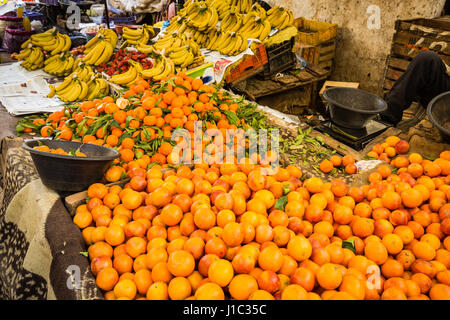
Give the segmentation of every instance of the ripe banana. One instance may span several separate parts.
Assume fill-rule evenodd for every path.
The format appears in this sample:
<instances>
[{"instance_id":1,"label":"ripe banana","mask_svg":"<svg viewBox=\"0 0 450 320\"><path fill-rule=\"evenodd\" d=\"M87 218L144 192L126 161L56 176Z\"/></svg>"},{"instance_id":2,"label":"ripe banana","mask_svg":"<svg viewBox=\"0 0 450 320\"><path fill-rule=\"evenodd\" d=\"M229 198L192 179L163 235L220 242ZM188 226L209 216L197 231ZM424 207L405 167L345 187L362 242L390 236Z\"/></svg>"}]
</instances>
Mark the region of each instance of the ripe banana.
<instances>
[{"instance_id":1,"label":"ripe banana","mask_svg":"<svg viewBox=\"0 0 450 320\"><path fill-rule=\"evenodd\" d=\"M97 66L101 64L105 63L110 60L111 57L113 53L113 49L112 45L108 42L105 41L105 44L104 49L102 53L98 59L94 62L94 65Z\"/></svg>"},{"instance_id":2,"label":"ripe banana","mask_svg":"<svg viewBox=\"0 0 450 320\"><path fill-rule=\"evenodd\" d=\"M52 98L56 93L56 91L55 87L51 84L49 84L50 91L47 95L48 98Z\"/></svg>"},{"instance_id":3,"label":"ripe banana","mask_svg":"<svg viewBox=\"0 0 450 320\"><path fill-rule=\"evenodd\" d=\"M110 82L114 83L118 85L127 85L134 81L139 75L138 71L134 65L131 65L127 71L121 74L114 75L110 78Z\"/></svg>"},{"instance_id":4,"label":"ripe banana","mask_svg":"<svg viewBox=\"0 0 450 320\"><path fill-rule=\"evenodd\" d=\"M89 64L93 64L98 60L100 56L103 52L105 48L106 44L106 42L104 41L100 41L82 60L84 63Z\"/></svg>"},{"instance_id":5,"label":"ripe banana","mask_svg":"<svg viewBox=\"0 0 450 320\"><path fill-rule=\"evenodd\" d=\"M267 18L271 24L273 28L281 30L292 24L294 19L293 15L291 11L282 7L276 6L267 11Z\"/></svg>"},{"instance_id":6,"label":"ripe banana","mask_svg":"<svg viewBox=\"0 0 450 320\"><path fill-rule=\"evenodd\" d=\"M160 56L160 57L156 59L155 63L151 69L143 70L141 73L144 79L153 79L153 77L160 74L164 71L165 67L165 62L163 56Z\"/></svg>"}]
</instances>

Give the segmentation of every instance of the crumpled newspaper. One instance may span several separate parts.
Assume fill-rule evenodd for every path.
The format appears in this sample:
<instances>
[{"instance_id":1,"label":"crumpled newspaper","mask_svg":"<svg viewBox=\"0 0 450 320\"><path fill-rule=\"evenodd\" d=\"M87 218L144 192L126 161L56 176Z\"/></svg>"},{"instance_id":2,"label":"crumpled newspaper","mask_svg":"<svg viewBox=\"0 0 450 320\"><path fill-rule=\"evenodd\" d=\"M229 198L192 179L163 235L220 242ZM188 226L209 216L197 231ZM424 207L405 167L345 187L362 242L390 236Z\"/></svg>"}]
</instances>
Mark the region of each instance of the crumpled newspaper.
<instances>
[{"instance_id":1,"label":"crumpled newspaper","mask_svg":"<svg viewBox=\"0 0 450 320\"><path fill-rule=\"evenodd\" d=\"M383 163L385 161L379 160L359 160L361 161L357 161L355 164L358 170L358 172L361 172L370 170L378 166L378 165Z\"/></svg>"}]
</instances>

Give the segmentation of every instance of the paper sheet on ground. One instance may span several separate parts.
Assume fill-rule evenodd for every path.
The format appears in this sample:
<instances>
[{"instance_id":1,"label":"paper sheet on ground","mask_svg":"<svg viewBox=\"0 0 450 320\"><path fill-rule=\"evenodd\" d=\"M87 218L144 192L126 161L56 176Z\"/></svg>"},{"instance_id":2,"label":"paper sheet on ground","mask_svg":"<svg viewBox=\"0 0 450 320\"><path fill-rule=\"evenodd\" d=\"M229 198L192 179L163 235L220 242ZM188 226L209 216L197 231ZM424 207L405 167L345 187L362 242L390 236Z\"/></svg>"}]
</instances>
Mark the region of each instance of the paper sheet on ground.
<instances>
[{"instance_id":1,"label":"paper sheet on ground","mask_svg":"<svg viewBox=\"0 0 450 320\"><path fill-rule=\"evenodd\" d=\"M44 96L37 95L35 96L18 96L0 97L0 101L7 110L10 113L17 116L22 115L37 113L54 112L62 109L62 102L58 99L51 99Z\"/></svg>"},{"instance_id":2,"label":"paper sheet on ground","mask_svg":"<svg viewBox=\"0 0 450 320\"><path fill-rule=\"evenodd\" d=\"M29 71L19 65L22 62L14 62L16 63L4 64L0 65L0 75L1 73L0 85L15 83L27 82L25 81L39 77L43 78L47 78L52 77L41 69Z\"/></svg>"},{"instance_id":3,"label":"paper sheet on ground","mask_svg":"<svg viewBox=\"0 0 450 320\"><path fill-rule=\"evenodd\" d=\"M0 73L2 76L0 82L0 101L10 114L17 115L21 115L45 112L51 112L60 110L63 102L56 98L47 98L46 96L49 92L48 82L44 79L50 76L41 70L29 71L21 67L19 62L10 64L0 65Z\"/></svg>"}]
</instances>

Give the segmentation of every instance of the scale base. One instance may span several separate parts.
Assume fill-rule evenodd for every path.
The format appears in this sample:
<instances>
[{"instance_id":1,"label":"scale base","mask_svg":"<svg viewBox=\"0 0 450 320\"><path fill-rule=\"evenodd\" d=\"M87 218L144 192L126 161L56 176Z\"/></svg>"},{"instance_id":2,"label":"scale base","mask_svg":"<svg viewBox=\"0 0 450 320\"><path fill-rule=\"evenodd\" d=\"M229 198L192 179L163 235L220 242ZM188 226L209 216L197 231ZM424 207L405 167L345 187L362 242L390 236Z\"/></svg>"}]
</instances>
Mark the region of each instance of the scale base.
<instances>
[{"instance_id":1,"label":"scale base","mask_svg":"<svg viewBox=\"0 0 450 320\"><path fill-rule=\"evenodd\" d=\"M330 120L326 120L321 123L316 129L321 132L329 135L333 138L345 144L358 151L363 149L367 144L390 127L392 127L392 125L383 122L379 120L370 120L365 128L359 129L354 129L346 128L339 126L335 124Z\"/></svg>"}]
</instances>

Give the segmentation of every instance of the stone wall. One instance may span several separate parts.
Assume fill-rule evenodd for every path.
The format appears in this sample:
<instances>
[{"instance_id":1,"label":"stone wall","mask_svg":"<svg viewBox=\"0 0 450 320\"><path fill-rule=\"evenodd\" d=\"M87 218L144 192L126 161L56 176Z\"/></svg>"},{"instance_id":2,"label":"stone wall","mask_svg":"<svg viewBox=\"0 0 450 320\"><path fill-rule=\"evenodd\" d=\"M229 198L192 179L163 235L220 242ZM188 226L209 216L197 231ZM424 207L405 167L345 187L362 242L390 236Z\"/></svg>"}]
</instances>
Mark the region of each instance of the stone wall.
<instances>
[{"instance_id":1,"label":"stone wall","mask_svg":"<svg viewBox=\"0 0 450 320\"><path fill-rule=\"evenodd\" d=\"M338 24L338 41L335 65L335 69L331 77L332 80L341 81L351 81L360 82L361 88L372 92L381 95L386 58L390 51L396 19L409 19L422 17L429 18L440 16L446 0L316 0L268 0L276 4L289 8L294 12L295 17L300 17ZM377 21L377 10L379 13ZM376 27L379 21L379 28Z\"/></svg>"}]
</instances>

